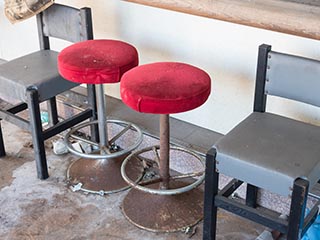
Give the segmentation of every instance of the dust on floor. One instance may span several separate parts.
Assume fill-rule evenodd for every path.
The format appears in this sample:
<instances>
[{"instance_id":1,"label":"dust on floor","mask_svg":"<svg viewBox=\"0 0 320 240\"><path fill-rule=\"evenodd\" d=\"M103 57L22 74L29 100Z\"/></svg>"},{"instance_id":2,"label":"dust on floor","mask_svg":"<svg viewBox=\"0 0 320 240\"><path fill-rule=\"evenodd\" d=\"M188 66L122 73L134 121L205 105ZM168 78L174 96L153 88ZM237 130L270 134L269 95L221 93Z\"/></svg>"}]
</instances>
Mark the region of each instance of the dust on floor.
<instances>
[{"instance_id":1,"label":"dust on floor","mask_svg":"<svg viewBox=\"0 0 320 240\"><path fill-rule=\"evenodd\" d=\"M197 240L202 239L202 221L195 228L195 234L191 237L182 232L172 233L153 233L142 230L134 226L126 220L120 209L122 201L128 191L104 196L73 192L68 185L66 178L67 167L78 158L70 154L56 156L50 148L50 139L47 145L47 154L50 177L45 181L36 179L36 173L30 134L2 120L2 126L7 153L6 157L0 158L0 239L7 240L55 240L59 239L70 240L104 239L113 240L177 240L192 239ZM263 231L262 227L219 210L218 226L219 234L218 239L233 240L255 239Z\"/></svg>"}]
</instances>

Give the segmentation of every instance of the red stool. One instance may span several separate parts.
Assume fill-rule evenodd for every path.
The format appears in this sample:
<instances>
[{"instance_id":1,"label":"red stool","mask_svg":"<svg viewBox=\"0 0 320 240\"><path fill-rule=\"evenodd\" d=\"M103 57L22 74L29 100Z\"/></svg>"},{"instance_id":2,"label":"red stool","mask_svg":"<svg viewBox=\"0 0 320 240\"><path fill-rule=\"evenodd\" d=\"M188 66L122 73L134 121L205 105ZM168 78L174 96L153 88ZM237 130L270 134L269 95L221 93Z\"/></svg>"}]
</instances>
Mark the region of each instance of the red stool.
<instances>
[{"instance_id":1,"label":"red stool","mask_svg":"<svg viewBox=\"0 0 320 240\"><path fill-rule=\"evenodd\" d=\"M147 113L160 114L160 146L149 147L132 153L126 158L121 167L121 173L124 179L133 187L123 201L122 209L127 219L138 227L151 231L164 232L171 232L185 229L196 224L202 219L203 211L203 191L195 188L204 181L204 160L191 151L178 147L169 147L169 114L184 112L195 108L203 104L207 99L211 90L211 80L207 73L193 66L181 63L164 62L144 65L134 68L123 75L120 85L122 101L136 111ZM181 173L169 168L171 151L177 151L183 153L201 163L203 167L201 172ZM138 184L127 174L129 163L138 159L144 163L146 173L142 182Z\"/></svg>"},{"instance_id":2,"label":"red stool","mask_svg":"<svg viewBox=\"0 0 320 240\"><path fill-rule=\"evenodd\" d=\"M98 120L96 120L79 125L69 131L65 138L68 148L70 152L82 157L69 166L67 175L70 181L74 186L74 190L82 190L88 192L103 194L120 191L127 188L128 184L123 180L120 173L120 169L123 159L142 142L142 132L136 125L123 121L106 119L105 98L103 84L108 83L117 83L125 72L138 65L138 53L134 47L124 42L113 40L90 40L74 44L62 50L58 57L58 68L61 75L68 80L79 83L95 84L97 95L97 108ZM94 151L91 153L85 153L75 148L71 141L76 140L88 144ZM93 129L99 127L95 134L99 137L92 137L79 136L80 128L83 132L86 127ZM132 177L138 181L141 177L141 172L142 166L136 165L131 165L131 171ZM119 128L119 132L110 137L108 133L108 125L115 124ZM118 142L122 139L128 139L125 134L131 134L132 143L126 143L126 147L122 147Z\"/></svg>"}]
</instances>

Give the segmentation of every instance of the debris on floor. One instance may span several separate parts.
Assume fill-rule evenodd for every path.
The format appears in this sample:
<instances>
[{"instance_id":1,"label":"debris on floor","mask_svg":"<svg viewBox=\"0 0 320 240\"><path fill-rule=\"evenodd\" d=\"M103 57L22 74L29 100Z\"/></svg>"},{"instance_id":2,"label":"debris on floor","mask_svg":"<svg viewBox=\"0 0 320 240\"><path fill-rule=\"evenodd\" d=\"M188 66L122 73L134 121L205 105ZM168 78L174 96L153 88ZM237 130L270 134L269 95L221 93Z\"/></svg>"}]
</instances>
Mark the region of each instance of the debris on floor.
<instances>
[{"instance_id":1,"label":"debris on floor","mask_svg":"<svg viewBox=\"0 0 320 240\"><path fill-rule=\"evenodd\" d=\"M132 224L125 218L120 209L122 202L128 191L124 191L119 193L101 196L97 194L87 194L80 192L74 192L69 188L66 173L69 166L78 158L70 153L62 155L55 155L50 147L46 146L49 172L50 176L47 180L39 180L36 176L36 168L33 155L33 149L25 147L22 144L32 139L30 134L2 120L3 133L6 144L7 156L0 159L0 239L17 240L25 239L46 240L66 239L71 240L93 239L100 240L106 239L111 240L182 240L189 239L198 240L202 239L202 222L188 231L187 237L185 232L167 233L153 233L138 228ZM219 211L218 228L218 240L253 240L264 230L261 226L232 215L223 211ZM146 136L141 147L158 144L158 139ZM20 158L15 157L19 154Z\"/></svg>"},{"instance_id":2,"label":"debris on floor","mask_svg":"<svg viewBox=\"0 0 320 240\"><path fill-rule=\"evenodd\" d=\"M59 139L55 141L53 141L53 151L56 155L60 155L65 154L69 152L64 140L63 139Z\"/></svg>"}]
</instances>

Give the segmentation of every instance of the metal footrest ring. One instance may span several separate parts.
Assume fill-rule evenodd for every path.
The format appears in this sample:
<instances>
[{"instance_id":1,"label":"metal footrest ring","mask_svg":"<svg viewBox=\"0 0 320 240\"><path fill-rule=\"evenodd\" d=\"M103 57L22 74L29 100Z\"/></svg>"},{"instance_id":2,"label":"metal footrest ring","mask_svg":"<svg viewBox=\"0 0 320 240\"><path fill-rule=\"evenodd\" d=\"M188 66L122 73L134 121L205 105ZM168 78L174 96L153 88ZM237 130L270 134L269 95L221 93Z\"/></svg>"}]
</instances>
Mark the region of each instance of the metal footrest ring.
<instances>
[{"instance_id":1,"label":"metal footrest ring","mask_svg":"<svg viewBox=\"0 0 320 240\"><path fill-rule=\"evenodd\" d=\"M98 120L95 120L78 125L70 130L65 136L65 140L68 150L72 153L76 155L84 158L93 159L101 159L116 158L120 156L124 155L130 152L139 146L142 141L143 137L142 131L134 124L125 121L115 120L106 120L106 128L108 124L115 124L123 128L109 140L109 146L100 146L100 144L88 138L80 136L76 134L79 130L92 125L98 124ZM94 150L92 153L81 152L74 147L72 143L72 139L91 145ZM127 140L133 137L125 137L126 134L134 134L134 140L131 140L133 143L128 146L124 148L117 144L117 140L124 138Z\"/></svg>"},{"instance_id":2,"label":"metal footrest ring","mask_svg":"<svg viewBox=\"0 0 320 240\"><path fill-rule=\"evenodd\" d=\"M157 189L145 187L147 185L156 183L161 182L161 178L152 178L146 181L137 183L137 182L132 180L128 176L126 172L126 167L130 160L135 159L139 159L145 162L145 158L139 155L152 151L155 155L154 160L148 160L155 162L159 167L159 156L158 151L160 148L160 146L153 146L139 150L132 153L126 158L122 164L121 169L121 174L124 180L133 188L148 193L162 195L174 195L179 194L190 191L200 185L204 180L204 171L184 174L180 174L170 177L170 181L180 180L188 178L197 178L193 182L181 187L173 189ZM204 168L205 166L204 161L195 153L191 151L184 148L178 147L172 146L174 147L170 147L170 150L180 151L186 153L199 161ZM149 163L144 163L145 167Z\"/></svg>"}]
</instances>

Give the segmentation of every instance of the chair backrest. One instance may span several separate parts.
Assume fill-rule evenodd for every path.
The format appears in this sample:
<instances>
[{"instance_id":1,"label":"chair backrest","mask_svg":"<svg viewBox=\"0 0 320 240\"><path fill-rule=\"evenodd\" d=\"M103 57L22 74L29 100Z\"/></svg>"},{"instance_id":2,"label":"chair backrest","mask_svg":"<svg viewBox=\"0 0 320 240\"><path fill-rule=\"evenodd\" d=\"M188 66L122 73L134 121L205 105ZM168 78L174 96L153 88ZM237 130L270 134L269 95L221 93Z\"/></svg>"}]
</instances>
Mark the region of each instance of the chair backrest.
<instances>
[{"instance_id":1,"label":"chair backrest","mask_svg":"<svg viewBox=\"0 0 320 240\"><path fill-rule=\"evenodd\" d=\"M69 6L58 4L54 4L39 14L37 16L38 29L40 45L41 49L50 49L49 38L50 37L58 38L72 42L76 42L93 39L92 19L91 12L91 8L85 8L77 9Z\"/></svg>"},{"instance_id":2,"label":"chair backrest","mask_svg":"<svg viewBox=\"0 0 320 240\"><path fill-rule=\"evenodd\" d=\"M263 44L259 48L255 96L254 111L264 112L266 107L267 95L271 95L281 97L298 101L317 106L320 106L320 96L319 92L320 88L320 61L303 57L292 55L271 51L271 46Z\"/></svg>"}]
</instances>

